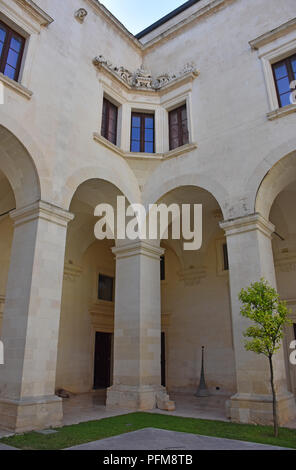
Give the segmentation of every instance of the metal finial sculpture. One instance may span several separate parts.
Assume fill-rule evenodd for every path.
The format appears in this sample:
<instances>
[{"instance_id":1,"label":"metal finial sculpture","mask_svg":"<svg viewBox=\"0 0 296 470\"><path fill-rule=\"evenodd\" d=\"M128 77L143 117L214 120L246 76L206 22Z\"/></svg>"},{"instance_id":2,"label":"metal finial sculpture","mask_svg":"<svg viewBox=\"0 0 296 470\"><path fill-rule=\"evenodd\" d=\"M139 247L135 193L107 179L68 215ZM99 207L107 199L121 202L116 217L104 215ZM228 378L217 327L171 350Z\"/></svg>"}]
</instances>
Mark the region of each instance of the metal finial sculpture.
<instances>
[{"instance_id":1,"label":"metal finial sculpture","mask_svg":"<svg viewBox=\"0 0 296 470\"><path fill-rule=\"evenodd\" d=\"M195 396L200 397L206 397L210 396L210 394L205 381L204 364L204 352L205 348L203 345L202 350L202 361L201 372L200 383L197 391L195 395Z\"/></svg>"}]
</instances>

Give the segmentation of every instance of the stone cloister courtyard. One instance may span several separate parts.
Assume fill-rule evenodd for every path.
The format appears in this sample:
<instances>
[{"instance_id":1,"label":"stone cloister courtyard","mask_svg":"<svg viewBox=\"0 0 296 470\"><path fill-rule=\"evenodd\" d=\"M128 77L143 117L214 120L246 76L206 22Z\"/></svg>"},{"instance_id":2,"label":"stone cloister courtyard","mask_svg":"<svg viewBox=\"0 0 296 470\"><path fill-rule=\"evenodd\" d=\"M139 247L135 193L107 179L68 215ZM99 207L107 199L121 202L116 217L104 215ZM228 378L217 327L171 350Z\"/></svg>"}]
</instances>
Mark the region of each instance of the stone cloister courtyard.
<instances>
[{"instance_id":1,"label":"stone cloister courtyard","mask_svg":"<svg viewBox=\"0 0 296 470\"><path fill-rule=\"evenodd\" d=\"M263 277L287 304L290 323L286 325L274 362L275 403L284 438L293 447L296 418L296 368L290 357L296 338L296 104L293 100L296 80L296 0L190 0L135 36L98 0L0 0L0 345L5 357L0 358L0 438L12 434L22 449L33 444L24 442L44 431L59 429L55 448L71 447L76 429L96 430L102 438L124 433L129 415L135 432L156 427L177 433L176 426L207 432L207 437L223 438L224 425L247 441L254 431L258 444L277 444L267 436L261 443L259 432L268 433L274 418L268 359L245 349L244 333L251 322L241 315L240 291ZM133 219L129 209L149 208L154 205L168 213L164 225L161 213L156 216L156 237L149 231L133 237L127 235ZM198 227L200 246L186 249L195 237L192 224L176 237L174 209L186 208L192 221L197 206L201 209ZM102 221L99 205L112 209L115 219L102 224L108 237L97 236L96 228ZM202 359L208 396L195 396L200 382ZM39 436L40 447L49 445ZM103 435L104 422L109 435Z\"/></svg>"}]
</instances>

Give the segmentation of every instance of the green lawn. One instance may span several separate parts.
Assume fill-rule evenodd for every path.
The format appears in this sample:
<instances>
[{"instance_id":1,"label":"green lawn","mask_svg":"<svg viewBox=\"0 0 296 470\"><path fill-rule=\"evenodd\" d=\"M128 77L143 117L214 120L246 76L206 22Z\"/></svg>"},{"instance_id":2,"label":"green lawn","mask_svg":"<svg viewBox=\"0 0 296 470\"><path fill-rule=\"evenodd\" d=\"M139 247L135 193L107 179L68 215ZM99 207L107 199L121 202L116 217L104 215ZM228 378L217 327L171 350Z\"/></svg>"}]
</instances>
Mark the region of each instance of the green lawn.
<instances>
[{"instance_id":1,"label":"green lawn","mask_svg":"<svg viewBox=\"0 0 296 470\"><path fill-rule=\"evenodd\" d=\"M272 427L268 427L238 424L219 421L214 421L198 419L177 417L159 414L141 413L134 413L125 415L63 427L57 429L58 433L49 435L43 435L33 432L1 439L0 442L9 445L22 449L29 450L56 450L113 436L149 427L224 438L288 447L296 449L296 430L292 430L285 428L281 428L279 439L273 438L273 431Z\"/></svg>"}]
</instances>

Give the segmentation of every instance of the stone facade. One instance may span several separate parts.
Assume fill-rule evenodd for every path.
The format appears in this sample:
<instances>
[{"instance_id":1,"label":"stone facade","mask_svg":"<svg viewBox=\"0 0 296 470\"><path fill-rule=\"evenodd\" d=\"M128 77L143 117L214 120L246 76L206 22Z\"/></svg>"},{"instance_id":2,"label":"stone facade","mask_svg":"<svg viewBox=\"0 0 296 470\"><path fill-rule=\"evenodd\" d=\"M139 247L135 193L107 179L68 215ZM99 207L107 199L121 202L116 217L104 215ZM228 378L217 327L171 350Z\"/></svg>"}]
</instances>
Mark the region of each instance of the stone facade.
<instances>
[{"instance_id":1,"label":"stone facade","mask_svg":"<svg viewBox=\"0 0 296 470\"><path fill-rule=\"evenodd\" d=\"M205 361L207 384L212 394L232 395L228 411L233 421L268 424L273 420L267 361L243 350L242 332L246 324L239 314L238 291L263 276L273 284L292 308L292 319L296 321L295 269L296 263L296 226L292 216L296 197L296 105L279 109L271 64L296 52L295 0L200 0L137 40L98 0L0 0L0 19L27 38L18 83L0 73L0 85L5 103L0 105L0 332L5 350L5 366L0 365L0 428L22 432L61 424L63 403L55 394L59 388L80 394L94 389L95 333L112 334L111 381L107 396L107 406L146 410L157 406L171 410L174 406L169 397L171 391L193 393L199 383L201 348L206 347ZM199 203L203 205L203 247L197 252L184 252L181 241L173 240L120 243L116 240L98 241L94 235L94 208L101 202L115 205L117 195L124 195L130 203ZM289 328L275 364L280 424L295 418L296 371L288 362L288 348L294 332ZM147 154L130 152L131 111L155 113L155 153ZM186 103L190 142L176 149L169 150L169 111ZM101 136L103 96L118 106L117 146ZM112 302L98 298L98 274L115 278L115 295ZM161 382L161 333L165 334L166 390ZM165 280L159 280L159 261L165 253ZM228 243L229 269L224 265L223 244Z\"/></svg>"}]
</instances>

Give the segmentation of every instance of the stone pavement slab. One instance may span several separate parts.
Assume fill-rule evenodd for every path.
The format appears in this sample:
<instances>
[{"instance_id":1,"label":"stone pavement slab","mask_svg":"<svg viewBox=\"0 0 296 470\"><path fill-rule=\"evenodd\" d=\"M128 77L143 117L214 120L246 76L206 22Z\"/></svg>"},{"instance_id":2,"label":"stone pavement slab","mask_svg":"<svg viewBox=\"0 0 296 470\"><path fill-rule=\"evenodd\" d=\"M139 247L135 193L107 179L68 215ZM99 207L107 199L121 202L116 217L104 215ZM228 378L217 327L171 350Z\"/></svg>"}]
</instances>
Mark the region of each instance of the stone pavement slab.
<instances>
[{"instance_id":1,"label":"stone pavement slab","mask_svg":"<svg viewBox=\"0 0 296 470\"><path fill-rule=\"evenodd\" d=\"M106 439L93 442L73 447L66 450L157 450L175 450L179 451L186 450L288 450L283 448L247 442L196 435L151 428L147 428L141 430Z\"/></svg>"},{"instance_id":2,"label":"stone pavement slab","mask_svg":"<svg viewBox=\"0 0 296 470\"><path fill-rule=\"evenodd\" d=\"M5 451L18 450L20 450L13 447L3 444L0 443L0 451L4 450Z\"/></svg>"}]
</instances>

